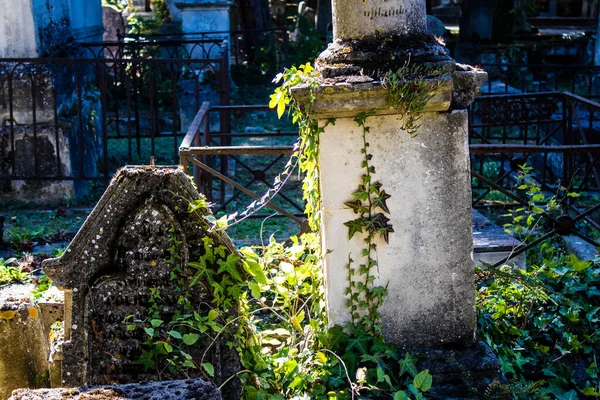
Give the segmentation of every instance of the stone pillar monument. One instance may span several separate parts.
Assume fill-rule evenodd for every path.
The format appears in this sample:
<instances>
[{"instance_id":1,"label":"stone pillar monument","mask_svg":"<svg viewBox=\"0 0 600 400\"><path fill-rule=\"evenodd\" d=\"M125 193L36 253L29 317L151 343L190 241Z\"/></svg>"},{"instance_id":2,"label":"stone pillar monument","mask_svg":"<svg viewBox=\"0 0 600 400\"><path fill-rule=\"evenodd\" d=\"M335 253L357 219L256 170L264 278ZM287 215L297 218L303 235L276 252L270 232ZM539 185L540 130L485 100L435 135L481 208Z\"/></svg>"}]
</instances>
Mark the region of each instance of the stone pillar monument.
<instances>
[{"instance_id":1,"label":"stone pillar monument","mask_svg":"<svg viewBox=\"0 0 600 400\"><path fill-rule=\"evenodd\" d=\"M438 348L445 345L457 346L482 354L491 354L475 342L476 316L471 227L471 189L468 147L468 115L466 109L487 77L486 73L455 63L436 39L426 34L425 0L381 0L351 1L333 0L334 40L315 62L319 77L319 86L299 85L291 89L293 96L301 103L307 103L309 90L315 95L310 115L326 128L319 136L321 204L321 230L325 264L326 294L330 324L344 325L351 321L351 313L347 306L348 262L350 256L357 266L366 262L362 254L365 243L358 233L349 241L346 223L358 217L345 203L351 201L364 173L363 131L353 119L361 113L371 113L364 124L370 128L366 139L376 172L373 177L391 197L387 201L390 223L395 231L389 234L389 245L382 240L377 241L377 268L373 285L387 287L387 294L380 309L383 334L386 340L409 350ZM421 111L417 129L410 135L403 129L402 110L390 105L390 90L381 80L387 71L396 71L406 65L421 66L438 71L436 77L423 82L432 85L432 97ZM497 370L497 364L491 362L476 370ZM430 367L432 374L447 374L442 370ZM410 81L414 76L399 76L400 81ZM324 124L329 118L335 118L335 124Z\"/></svg>"}]
</instances>

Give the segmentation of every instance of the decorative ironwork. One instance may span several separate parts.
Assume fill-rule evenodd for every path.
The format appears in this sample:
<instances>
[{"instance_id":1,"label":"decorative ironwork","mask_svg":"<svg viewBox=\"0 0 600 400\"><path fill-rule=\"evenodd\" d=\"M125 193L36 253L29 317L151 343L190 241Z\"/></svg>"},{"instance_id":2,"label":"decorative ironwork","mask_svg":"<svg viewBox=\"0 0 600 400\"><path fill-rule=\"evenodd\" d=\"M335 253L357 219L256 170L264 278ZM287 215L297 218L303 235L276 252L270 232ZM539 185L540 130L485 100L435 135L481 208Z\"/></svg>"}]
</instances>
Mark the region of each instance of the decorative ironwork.
<instances>
[{"instance_id":1,"label":"decorative ironwork","mask_svg":"<svg viewBox=\"0 0 600 400\"><path fill-rule=\"evenodd\" d=\"M507 97L487 96L480 98L472 109L472 114L473 120L477 123L492 125L503 125L519 123L525 123L548 120L555 118L556 113L560 110L560 101L556 95L552 94L536 94L534 95L525 95L517 97Z\"/></svg>"}]
</instances>

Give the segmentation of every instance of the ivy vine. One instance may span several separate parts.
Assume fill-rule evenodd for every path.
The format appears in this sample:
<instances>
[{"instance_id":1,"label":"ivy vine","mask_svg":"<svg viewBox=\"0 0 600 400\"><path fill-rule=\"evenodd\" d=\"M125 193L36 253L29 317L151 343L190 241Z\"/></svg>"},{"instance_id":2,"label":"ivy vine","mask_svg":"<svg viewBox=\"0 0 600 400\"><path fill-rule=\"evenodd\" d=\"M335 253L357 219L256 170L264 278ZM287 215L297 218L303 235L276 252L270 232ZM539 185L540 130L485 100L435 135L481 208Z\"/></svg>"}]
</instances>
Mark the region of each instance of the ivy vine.
<instances>
[{"instance_id":1,"label":"ivy vine","mask_svg":"<svg viewBox=\"0 0 600 400\"><path fill-rule=\"evenodd\" d=\"M352 324L369 333L377 334L381 332L380 314L379 309L388 291L385 287L374 287L375 277L373 270L377 268L378 264L375 254L377 250L376 237L382 238L385 242L389 244L389 234L394 231L389 218L385 215L391 213L386 202L391 196L382 189L381 181L374 181L375 168L371 163L373 156L368 150L370 145L366 138L371 128L366 126L367 114L362 113L353 119L362 130L362 144L361 153L364 157L360 165L365 171L361 177L361 182L357 189L352 194L353 200L345 202L344 205L350 208L358 217L344 223L348 230L348 239L352 239L356 233L364 234L364 240L365 246L362 250L363 263L359 264L358 271L353 265L354 261L350 256L346 267L348 268L347 307L351 310Z\"/></svg>"}]
</instances>

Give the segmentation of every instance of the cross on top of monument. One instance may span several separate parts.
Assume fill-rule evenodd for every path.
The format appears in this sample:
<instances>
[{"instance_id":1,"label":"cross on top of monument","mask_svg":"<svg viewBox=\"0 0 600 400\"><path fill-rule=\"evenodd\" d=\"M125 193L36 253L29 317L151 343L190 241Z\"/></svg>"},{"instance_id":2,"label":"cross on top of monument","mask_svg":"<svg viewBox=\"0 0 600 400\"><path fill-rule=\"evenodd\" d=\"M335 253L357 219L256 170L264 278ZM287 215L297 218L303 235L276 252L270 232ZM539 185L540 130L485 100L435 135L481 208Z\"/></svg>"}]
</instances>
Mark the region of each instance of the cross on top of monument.
<instances>
[{"instance_id":1,"label":"cross on top of monument","mask_svg":"<svg viewBox=\"0 0 600 400\"><path fill-rule=\"evenodd\" d=\"M332 0L333 22L334 39L346 40L359 39L368 39L378 36L401 36L426 33L426 0Z\"/></svg>"}]
</instances>

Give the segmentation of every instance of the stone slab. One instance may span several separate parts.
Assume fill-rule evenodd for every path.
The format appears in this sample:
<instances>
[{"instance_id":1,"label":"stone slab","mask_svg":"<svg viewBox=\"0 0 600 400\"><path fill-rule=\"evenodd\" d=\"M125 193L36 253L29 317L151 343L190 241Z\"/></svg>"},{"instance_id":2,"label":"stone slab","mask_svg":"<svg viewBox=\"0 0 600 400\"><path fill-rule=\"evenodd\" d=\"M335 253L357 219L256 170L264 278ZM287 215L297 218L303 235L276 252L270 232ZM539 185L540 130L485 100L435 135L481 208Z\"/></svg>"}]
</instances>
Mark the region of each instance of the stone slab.
<instances>
[{"instance_id":1,"label":"stone slab","mask_svg":"<svg viewBox=\"0 0 600 400\"><path fill-rule=\"evenodd\" d=\"M479 266L483 263L494 264L509 257L515 248L521 245L522 243L507 233L499 226L492 222L479 212L473 209L472 211L473 231L473 255L474 265ZM522 269L526 268L526 256L524 252L510 259L507 264L516 266Z\"/></svg>"},{"instance_id":2,"label":"stone slab","mask_svg":"<svg viewBox=\"0 0 600 400\"><path fill-rule=\"evenodd\" d=\"M9 400L60 400L64 399L81 400L131 400L135 399L154 400L181 400L185 399L210 400L218 400L222 398L219 390L211 383L198 379L190 379L188 380L180 380L156 382L146 382L122 385L70 388L64 388L29 390L25 389L15 390Z\"/></svg>"},{"instance_id":3,"label":"stone slab","mask_svg":"<svg viewBox=\"0 0 600 400\"><path fill-rule=\"evenodd\" d=\"M598 250L594 246L580 238L574 235L568 236L562 236L562 238L565 243L568 253L574 254L581 260L586 260L590 261L594 259L598 254Z\"/></svg>"},{"instance_id":4,"label":"stone slab","mask_svg":"<svg viewBox=\"0 0 600 400\"><path fill-rule=\"evenodd\" d=\"M353 84L349 83L325 84L314 87L299 85L292 88L292 95L303 104L311 91L313 95L318 96L319 100L312 105L311 116L317 119L353 117L363 112L370 112L376 108L378 115L398 114L398 110L389 105L388 89L384 87L380 81ZM423 112L448 111L452 98L452 78L448 76L443 78L442 84L436 88L434 95L424 107ZM430 80L430 85L437 86L437 82Z\"/></svg>"},{"instance_id":5,"label":"stone slab","mask_svg":"<svg viewBox=\"0 0 600 400\"><path fill-rule=\"evenodd\" d=\"M378 243L378 268L375 285L387 285L389 293L381 309L384 335L388 341L407 347L426 347L455 342L472 342L474 338L475 322L471 224L471 198L467 140L467 112L462 110L449 113L425 113L419 122L420 126L415 139L402 131L397 116L387 115L368 118L366 124L371 129L367 139L376 171L374 178L380 181L384 190L391 195L388 204L394 232L390 236L389 245ZM349 254L357 261L364 245L359 235L348 241L348 228L342 224L355 218L351 210L344 206L344 202L351 200L351 192L358 186L363 171L361 167L362 131L351 118L337 118L335 125L328 125L320 137L320 159L322 206L322 231L325 262L325 282L330 323L343 325L351 320L346 304L347 264Z\"/></svg>"},{"instance_id":6,"label":"stone slab","mask_svg":"<svg viewBox=\"0 0 600 400\"><path fill-rule=\"evenodd\" d=\"M38 56L38 46L31 0L0 0L0 58L25 58L29 57L34 58Z\"/></svg>"}]
</instances>

